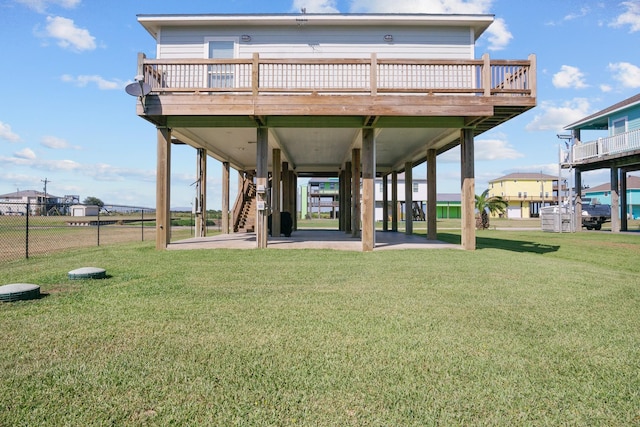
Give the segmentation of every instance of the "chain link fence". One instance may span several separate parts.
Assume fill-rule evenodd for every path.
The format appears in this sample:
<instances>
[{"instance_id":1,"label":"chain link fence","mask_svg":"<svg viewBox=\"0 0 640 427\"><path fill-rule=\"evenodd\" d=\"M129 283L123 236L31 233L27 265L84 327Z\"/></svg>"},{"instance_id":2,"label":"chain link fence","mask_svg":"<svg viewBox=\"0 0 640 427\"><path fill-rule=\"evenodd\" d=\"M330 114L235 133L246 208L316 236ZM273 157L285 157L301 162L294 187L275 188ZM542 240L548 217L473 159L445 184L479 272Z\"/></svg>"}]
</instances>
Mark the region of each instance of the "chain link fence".
<instances>
[{"instance_id":1,"label":"chain link fence","mask_svg":"<svg viewBox=\"0 0 640 427\"><path fill-rule=\"evenodd\" d=\"M28 203L0 202L0 261L8 261L67 249L136 241L155 240L155 210L141 207L106 205L101 208L96 206L61 204Z\"/></svg>"},{"instance_id":2,"label":"chain link fence","mask_svg":"<svg viewBox=\"0 0 640 427\"><path fill-rule=\"evenodd\" d=\"M15 260L69 249L139 241L155 241L156 234L155 209L141 207L117 205L105 205L101 207L79 204L8 202L3 200L0 204L0 262ZM171 241L192 237L195 233L195 215L190 212L171 212ZM206 218L207 232L220 231L220 219ZM207 216L213 216L208 211Z\"/></svg>"}]
</instances>

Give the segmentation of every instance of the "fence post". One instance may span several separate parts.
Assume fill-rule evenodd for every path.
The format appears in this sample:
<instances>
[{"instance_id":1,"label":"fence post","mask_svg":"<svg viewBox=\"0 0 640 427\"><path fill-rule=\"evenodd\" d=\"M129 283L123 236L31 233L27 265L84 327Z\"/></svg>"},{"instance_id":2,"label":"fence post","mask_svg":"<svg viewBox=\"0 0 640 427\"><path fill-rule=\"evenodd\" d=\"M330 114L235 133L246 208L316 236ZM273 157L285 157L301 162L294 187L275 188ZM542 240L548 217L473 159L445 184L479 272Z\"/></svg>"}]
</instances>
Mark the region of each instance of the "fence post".
<instances>
[{"instance_id":1,"label":"fence post","mask_svg":"<svg viewBox=\"0 0 640 427\"><path fill-rule=\"evenodd\" d=\"M25 251L26 259L30 258L29 257L29 221L30 203L31 202L27 201L26 208L25 216L26 216L25 238Z\"/></svg>"},{"instance_id":2,"label":"fence post","mask_svg":"<svg viewBox=\"0 0 640 427\"><path fill-rule=\"evenodd\" d=\"M144 241L144 208L141 208L141 241Z\"/></svg>"},{"instance_id":3,"label":"fence post","mask_svg":"<svg viewBox=\"0 0 640 427\"><path fill-rule=\"evenodd\" d=\"M98 210L97 221L97 246L100 246L100 206Z\"/></svg>"}]
</instances>

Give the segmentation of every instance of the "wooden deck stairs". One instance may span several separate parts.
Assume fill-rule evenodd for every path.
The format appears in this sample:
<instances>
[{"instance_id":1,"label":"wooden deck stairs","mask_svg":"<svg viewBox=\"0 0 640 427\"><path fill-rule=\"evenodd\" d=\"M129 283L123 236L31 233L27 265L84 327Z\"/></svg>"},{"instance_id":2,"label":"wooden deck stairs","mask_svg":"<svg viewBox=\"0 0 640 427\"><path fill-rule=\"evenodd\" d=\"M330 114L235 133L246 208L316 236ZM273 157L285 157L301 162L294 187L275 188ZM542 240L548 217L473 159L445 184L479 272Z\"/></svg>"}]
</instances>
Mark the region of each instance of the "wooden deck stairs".
<instances>
[{"instance_id":1,"label":"wooden deck stairs","mask_svg":"<svg viewBox=\"0 0 640 427\"><path fill-rule=\"evenodd\" d=\"M233 230L235 233L250 232L255 232L256 202L256 188L251 179L244 179L241 191L239 192L234 205L233 212Z\"/></svg>"}]
</instances>

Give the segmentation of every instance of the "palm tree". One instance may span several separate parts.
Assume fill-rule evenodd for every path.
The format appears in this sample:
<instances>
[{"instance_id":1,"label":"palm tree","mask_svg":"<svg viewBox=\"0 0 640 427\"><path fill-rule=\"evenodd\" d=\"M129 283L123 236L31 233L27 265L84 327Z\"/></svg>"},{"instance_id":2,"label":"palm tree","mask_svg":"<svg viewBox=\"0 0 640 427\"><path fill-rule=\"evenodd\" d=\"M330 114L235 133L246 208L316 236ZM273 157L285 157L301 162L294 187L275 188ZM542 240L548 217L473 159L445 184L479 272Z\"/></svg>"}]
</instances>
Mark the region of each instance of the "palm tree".
<instances>
[{"instance_id":1,"label":"palm tree","mask_svg":"<svg viewBox=\"0 0 640 427\"><path fill-rule=\"evenodd\" d=\"M475 207L480 214L480 222L476 221L476 227L479 228L485 229L489 227L489 213L493 214L496 213L504 213L509 203L500 196L489 196L489 189L487 189L480 195L475 195Z\"/></svg>"}]
</instances>

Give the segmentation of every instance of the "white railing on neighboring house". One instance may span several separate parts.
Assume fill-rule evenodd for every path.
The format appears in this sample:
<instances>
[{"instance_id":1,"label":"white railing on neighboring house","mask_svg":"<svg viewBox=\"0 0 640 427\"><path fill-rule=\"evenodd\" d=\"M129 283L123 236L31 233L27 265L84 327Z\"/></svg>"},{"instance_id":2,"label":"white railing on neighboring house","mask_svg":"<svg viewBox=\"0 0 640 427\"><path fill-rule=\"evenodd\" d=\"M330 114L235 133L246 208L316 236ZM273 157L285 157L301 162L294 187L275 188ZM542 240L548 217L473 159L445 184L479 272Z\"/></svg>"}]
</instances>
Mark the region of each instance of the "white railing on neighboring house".
<instances>
[{"instance_id":1,"label":"white railing on neighboring house","mask_svg":"<svg viewBox=\"0 0 640 427\"><path fill-rule=\"evenodd\" d=\"M569 157L569 151L565 150L562 155L561 163L574 163L605 156L618 154L640 150L640 129L635 130L608 137L600 138L594 141L590 141L585 143L579 143L574 145L572 155Z\"/></svg>"}]
</instances>

